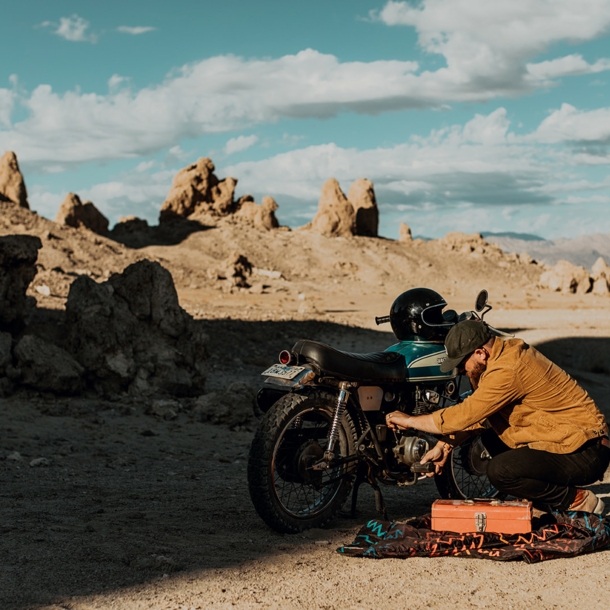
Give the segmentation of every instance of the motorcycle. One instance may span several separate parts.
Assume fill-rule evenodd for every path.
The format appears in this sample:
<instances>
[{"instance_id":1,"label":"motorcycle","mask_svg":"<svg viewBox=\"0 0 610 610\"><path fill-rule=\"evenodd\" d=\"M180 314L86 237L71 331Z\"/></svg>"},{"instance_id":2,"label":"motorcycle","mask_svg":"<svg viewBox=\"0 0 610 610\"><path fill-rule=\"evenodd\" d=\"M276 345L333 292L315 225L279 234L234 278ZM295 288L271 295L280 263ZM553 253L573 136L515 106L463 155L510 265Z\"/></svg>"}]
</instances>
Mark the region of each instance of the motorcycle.
<instances>
[{"instance_id":1,"label":"motorcycle","mask_svg":"<svg viewBox=\"0 0 610 610\"><path fill-rule=\"evenodd\" d=\"M459 315L453 310L442 311L447 304L440 294L426 288L413 288L396 297L388 316L375 317L377 324L390 323L398 341L382 352L358 354L340 351L317 341L300 340L290 349L279 353L279 363L263 371L264 380L256 402L264 414L251 445L248 461L249 492L256 511L267 525L278 532L295 533L327 524L343 506L352 491L351 516L355 514L359 486L365 481L374 488L377 510L388 519L379 484L411 487L435 469L432 463L421 464L422 457L438 441L434 436L414 430L392 431L386 426L385 415L396 410L415 415L427 414L458 403L470 393L468 379L456 372L442 373L439 368L446 356L443 341L449 329L459 321L473 318L485 324L483 317L490 309L487 290L482 290L477 297L474 310ZM487 454L477 435L453 449L441 474L433 477L442 498L493 498L499 494L485 475ZM506 334L488 325L493 334Z\"/></svg>"}]
</instances>

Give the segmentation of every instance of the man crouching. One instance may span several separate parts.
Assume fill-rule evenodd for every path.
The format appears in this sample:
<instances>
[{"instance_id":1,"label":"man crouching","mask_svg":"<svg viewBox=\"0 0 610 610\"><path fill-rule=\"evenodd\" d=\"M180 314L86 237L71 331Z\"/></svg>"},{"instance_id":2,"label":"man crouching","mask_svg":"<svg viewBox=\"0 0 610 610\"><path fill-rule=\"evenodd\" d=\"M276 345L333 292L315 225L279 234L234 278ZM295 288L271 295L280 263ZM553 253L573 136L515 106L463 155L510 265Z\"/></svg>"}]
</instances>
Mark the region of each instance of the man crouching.
<instances>
[{"instance_id":1,"label":"man crouching","mask_svg":"<svg viewBox=\"0 0 610 610\"><path fill-rule=\"evenodd\" d=\"M610 443L608 439L608 426L603 415L587 392L563 370L522 340L492 336L486 323L470 320L456 324L447 335L445 345L448 356L441 366L441 371L448 372L455 368L468 376L474 392L461 403L427 415L413 416L397 411L386 415L387 426L394 430L411 428L437 435L446 435L421 461L434 462L438 473L448 458L449 450L467 431L483 429L481 440L490 457L487 470L489 480L499 492L532 501L535 508L546 511L580 511L602 514L605 508L603 501L592 492L580 487L602 479L610 461Z\"/></svg>"}]
</instances>

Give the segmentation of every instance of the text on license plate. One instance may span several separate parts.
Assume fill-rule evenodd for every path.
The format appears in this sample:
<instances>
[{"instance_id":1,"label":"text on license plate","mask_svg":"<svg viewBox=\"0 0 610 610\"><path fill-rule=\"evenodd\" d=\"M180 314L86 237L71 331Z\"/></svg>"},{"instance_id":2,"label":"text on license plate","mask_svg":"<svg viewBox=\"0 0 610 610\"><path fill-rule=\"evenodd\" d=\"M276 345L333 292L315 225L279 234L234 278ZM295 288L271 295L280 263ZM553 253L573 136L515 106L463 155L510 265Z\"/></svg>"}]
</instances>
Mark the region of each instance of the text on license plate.
<instances>
[{"instance_id":1,"label":"text on license plate","mask_svg":"<svg viewBox=\"0 0 610 610\"><path fill-rule=\"evenodd\" d=\"M295 378L298 374L304 370L304 367L293 366L289 366L277 364L272 366L263 372L262 375L263 376L273 377L285 379L291 379Z\"/></svg>"}]
</instances>

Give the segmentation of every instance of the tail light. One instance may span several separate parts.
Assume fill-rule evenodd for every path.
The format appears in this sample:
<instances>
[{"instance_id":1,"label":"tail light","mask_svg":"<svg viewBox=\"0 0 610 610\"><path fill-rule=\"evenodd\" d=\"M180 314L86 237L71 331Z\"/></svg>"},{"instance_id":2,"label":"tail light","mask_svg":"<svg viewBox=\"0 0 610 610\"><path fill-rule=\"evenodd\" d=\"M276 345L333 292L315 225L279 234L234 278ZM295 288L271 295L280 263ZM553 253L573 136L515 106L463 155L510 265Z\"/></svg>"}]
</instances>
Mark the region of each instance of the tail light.
<instances>
[{"instance_id":1,"label":"tail light","mask_svg":"<svg viewBox=\"0 0 610 610\"><path fill-rule=\"evenodd\" d=\"M291 365L295 363L296 362L296 358L292 353L287 350L282 350L279 355L279 362L283 365Z\"/></svg>"}]
</instances>

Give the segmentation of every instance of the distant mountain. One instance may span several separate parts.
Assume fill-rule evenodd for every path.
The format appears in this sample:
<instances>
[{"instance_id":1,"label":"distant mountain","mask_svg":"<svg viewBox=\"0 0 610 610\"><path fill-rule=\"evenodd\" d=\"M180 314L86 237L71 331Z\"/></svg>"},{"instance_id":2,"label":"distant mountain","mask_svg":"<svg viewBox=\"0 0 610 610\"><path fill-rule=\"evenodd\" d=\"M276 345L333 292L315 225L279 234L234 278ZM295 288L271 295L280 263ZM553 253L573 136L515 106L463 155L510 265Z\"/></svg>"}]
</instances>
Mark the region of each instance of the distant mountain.
<instances>
[{"instance_id":1,"label":"distant mountain","mask_svg":"<svg viewBox=\"0 0 610 610\"><path fill-rule=\"evenodd\" d=\"M539 237L529 235L517 237L513 234L489 233L484 234L486 240L496 244L506 252L514 252L520 254L525 252L538 261L554 266L560 260L566 260L574 264L581 265L590 270L592 266L600 256L610 263L610 234L597 234L580 236L572 239L564 238L552 240L545 240Z\"/></svg>"},{"instance_id":2,"label":"distant mountain","mask_svg":"<svg viewBox=\"0 0 610 610\"><path fill-rule=\"evenodd\" d=\"M486 232L482 233L483 237L488 241L492 241L494 240L489 238L508 238L525 241L547 241L541 237L533 234L510 232Z\"/></svg>"}]
</instances>

